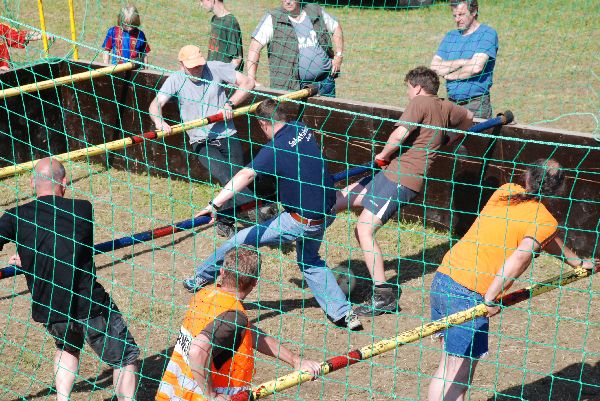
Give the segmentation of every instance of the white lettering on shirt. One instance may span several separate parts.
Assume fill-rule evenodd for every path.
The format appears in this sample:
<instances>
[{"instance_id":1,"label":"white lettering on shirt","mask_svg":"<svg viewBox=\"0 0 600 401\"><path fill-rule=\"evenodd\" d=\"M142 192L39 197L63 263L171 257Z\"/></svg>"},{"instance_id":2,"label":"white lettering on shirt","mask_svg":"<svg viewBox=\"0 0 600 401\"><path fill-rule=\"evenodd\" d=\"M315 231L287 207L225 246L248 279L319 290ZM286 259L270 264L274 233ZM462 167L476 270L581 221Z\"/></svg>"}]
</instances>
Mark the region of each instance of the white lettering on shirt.
<instances>
[{"instance_id":1,"label":"white lettering on shirt","mask_svg":"<svg viewBox=\"0 0 600 401\"><path fill-rule=\"evenodd\" d=\"M294 147L300 142L304 140L308 141L310 140L312 136L312 132L307 128L309 127L304 127L294 139L287 143L291 146L289 147Z\"/></svg>"},{"instance_id":2,"label":"white lettering on shirt","mask_svg":"<svg viewBox=\"0 0 600 401\"><path fill-rule=\"evenodd\" d=\"M186 364L190 365L189 364L189 352L191 347L192 341L192 336L190 332L183 327L181 327L179 335L177 341L175 345L174 351L180 354L184 360Z\"/></svg>"},{"instance_id":3,"label":"white lettering on shirt","mask_svg":"<svg viewBox=\"0 0 600 401\"><path fill-rule=\"evenodd\" d=\"M316 47L318 44L317 35L315 31L311 30L308 37L298 37L298 45L299 49L303 49L312 47Z\"/></svg>"}]
</instances>

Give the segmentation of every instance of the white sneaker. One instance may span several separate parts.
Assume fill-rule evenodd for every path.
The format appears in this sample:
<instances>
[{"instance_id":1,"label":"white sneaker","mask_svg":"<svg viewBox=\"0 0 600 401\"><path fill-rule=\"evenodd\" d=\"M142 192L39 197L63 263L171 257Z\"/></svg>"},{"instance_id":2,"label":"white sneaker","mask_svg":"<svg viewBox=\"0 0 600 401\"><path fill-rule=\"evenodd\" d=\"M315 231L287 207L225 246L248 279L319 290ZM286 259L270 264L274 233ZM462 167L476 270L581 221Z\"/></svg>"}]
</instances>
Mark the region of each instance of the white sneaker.
<instances>
[{"instance_id":1,"label":"white sneaker","mask_svg":"<svg viewBox=\"0 0 600 401\"><path fill-rule=\"evenodd\" d=\"M363 330L363 326L358 317L351 308L345 316L338 320L333 323L338 327L343 328L347 328L352 331L359 331Z\"/></svg>"}]
</instances>

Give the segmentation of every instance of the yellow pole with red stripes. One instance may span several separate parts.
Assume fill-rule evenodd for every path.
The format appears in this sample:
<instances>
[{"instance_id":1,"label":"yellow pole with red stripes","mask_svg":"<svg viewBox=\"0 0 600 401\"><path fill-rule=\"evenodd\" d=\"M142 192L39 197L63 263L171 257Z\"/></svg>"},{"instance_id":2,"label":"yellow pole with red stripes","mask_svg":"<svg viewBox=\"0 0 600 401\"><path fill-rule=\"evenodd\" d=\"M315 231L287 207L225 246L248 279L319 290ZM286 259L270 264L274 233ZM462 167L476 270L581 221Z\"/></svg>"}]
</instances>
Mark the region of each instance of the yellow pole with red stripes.
<instances>
[{"instance_id":1,"label":"yellow pole with red stripes","mask_svg":"<svg viewBox=\"0 0 600 401\"><path fill-rule=\"evenodd\" d=\"M93 79L101 76L113 74L133 69L135 65L131 62L119 64L88 71L33 83L11 88L0 90L0 99L17 96L25 93L42 91L43 90L67 84Z\"/></svg>"},{"instance_id":2,"label":"yellow pole with red stripes","mask_svg":"<svg viewBox=\"0 0 600 401\"><path fill-rule=\"evenodd\" d=\"M458 325L487 314L487 308L483 303L474 307L422 325L402 333L398 336L383 340L350 352L346 355L337 356L327 360L321 364L322 374L326 375L332 372L398 348L444 330L451 326ZM560 287L587 277L597 272L581 268L574 268L567 272L531 286L513 292L502 297L498 303L504 306L509 306L540 295ZM314 379L310 373L302 371L295 371L289 374L259 385L250 390L239 393L232 397L232 401L251 401L260 399Z\"/></svg>"},{"instance_id":3,"label":"yellow pole with red stripes","mask_svg":"<svg viewBox=\"0 0 600 401\"><path fill-rule=\"evenodd\" d=\"M51 156L62 162L78 160L106 153L110 151L116 151L147 140L154 140L181 133L187 130L218 122L224 120L223 115L220 111L219 113L200 119L172 126L172 129L170 133L160 130L147 132L143 134L130 137L98 145L92 145L83 149L72 151L57 155ZM39 160L35 160L15 165L0 168L0 179L32 171ZM286 94L275 98L279 100L292 99L299 99L309 97L314 95L318 92L313 85L304 89ZM260 102L249 105L233 110L233 118L255 111Z\"/></svg>"}]
</instances>

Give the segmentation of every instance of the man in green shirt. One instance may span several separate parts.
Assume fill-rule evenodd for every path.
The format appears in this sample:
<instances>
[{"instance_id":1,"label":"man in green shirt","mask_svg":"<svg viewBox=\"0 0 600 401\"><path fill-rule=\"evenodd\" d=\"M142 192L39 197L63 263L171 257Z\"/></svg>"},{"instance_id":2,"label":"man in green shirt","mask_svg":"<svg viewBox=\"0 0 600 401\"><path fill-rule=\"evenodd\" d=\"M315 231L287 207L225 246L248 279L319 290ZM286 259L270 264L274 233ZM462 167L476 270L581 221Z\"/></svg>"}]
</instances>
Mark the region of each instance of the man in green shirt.
<instances>
[{"instance_id":1,"label":"man in green shirt","mask_svg":"<svg viewBox=\"0 0 600 401\"><path fill-rule=\"evenodd\" d=\"M201 4L204 9L214 14L211 20L211 31L208 48L208 61L220 61L234 64L237 71L243 71L243 50L241 30L237 20L225 7L222 0L200 0Z\"/></svg>"}]
</instances>

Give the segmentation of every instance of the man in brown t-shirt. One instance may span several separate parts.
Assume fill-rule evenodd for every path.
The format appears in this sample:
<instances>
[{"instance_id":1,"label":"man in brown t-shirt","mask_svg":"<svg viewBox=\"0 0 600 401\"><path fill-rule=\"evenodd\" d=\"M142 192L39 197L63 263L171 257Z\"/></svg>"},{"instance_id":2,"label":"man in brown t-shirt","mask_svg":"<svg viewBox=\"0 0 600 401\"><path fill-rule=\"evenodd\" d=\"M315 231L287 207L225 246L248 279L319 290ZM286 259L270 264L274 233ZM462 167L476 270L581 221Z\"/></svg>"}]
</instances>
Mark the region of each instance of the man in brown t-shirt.
<instances>
[{"instance_id":1,"label":"man in brown t-shirt","mask_svg":"<svg viewBox=\"0 0 600 401\"><path fill-rule=\"evenodd\" d=\"M446 134L443 129L450 127L465 131L472 125L473 113L448 101L438 98L439 79L436 73L427 67L418 67L408 72L405 78L408 96L410 101L402 116L402 120L391 134L382 151L376 155L376 162L381 165L389 163L382 171L373 176L369 176L343 189L338 197L335 209L342 210L351 207L363 206L363 210L357 222L356 235L362 249L366 264L373 279L374 288L371 299L356 308L354 313L364 316L370 316L397 311L397 286L387 283L384 271L383 255L374 235L400 207L415 198L422 188L423 180L436 157L436 151L443 145ZM454 134L453 143L457 138Z\"/></svg>"}]
</instances>

